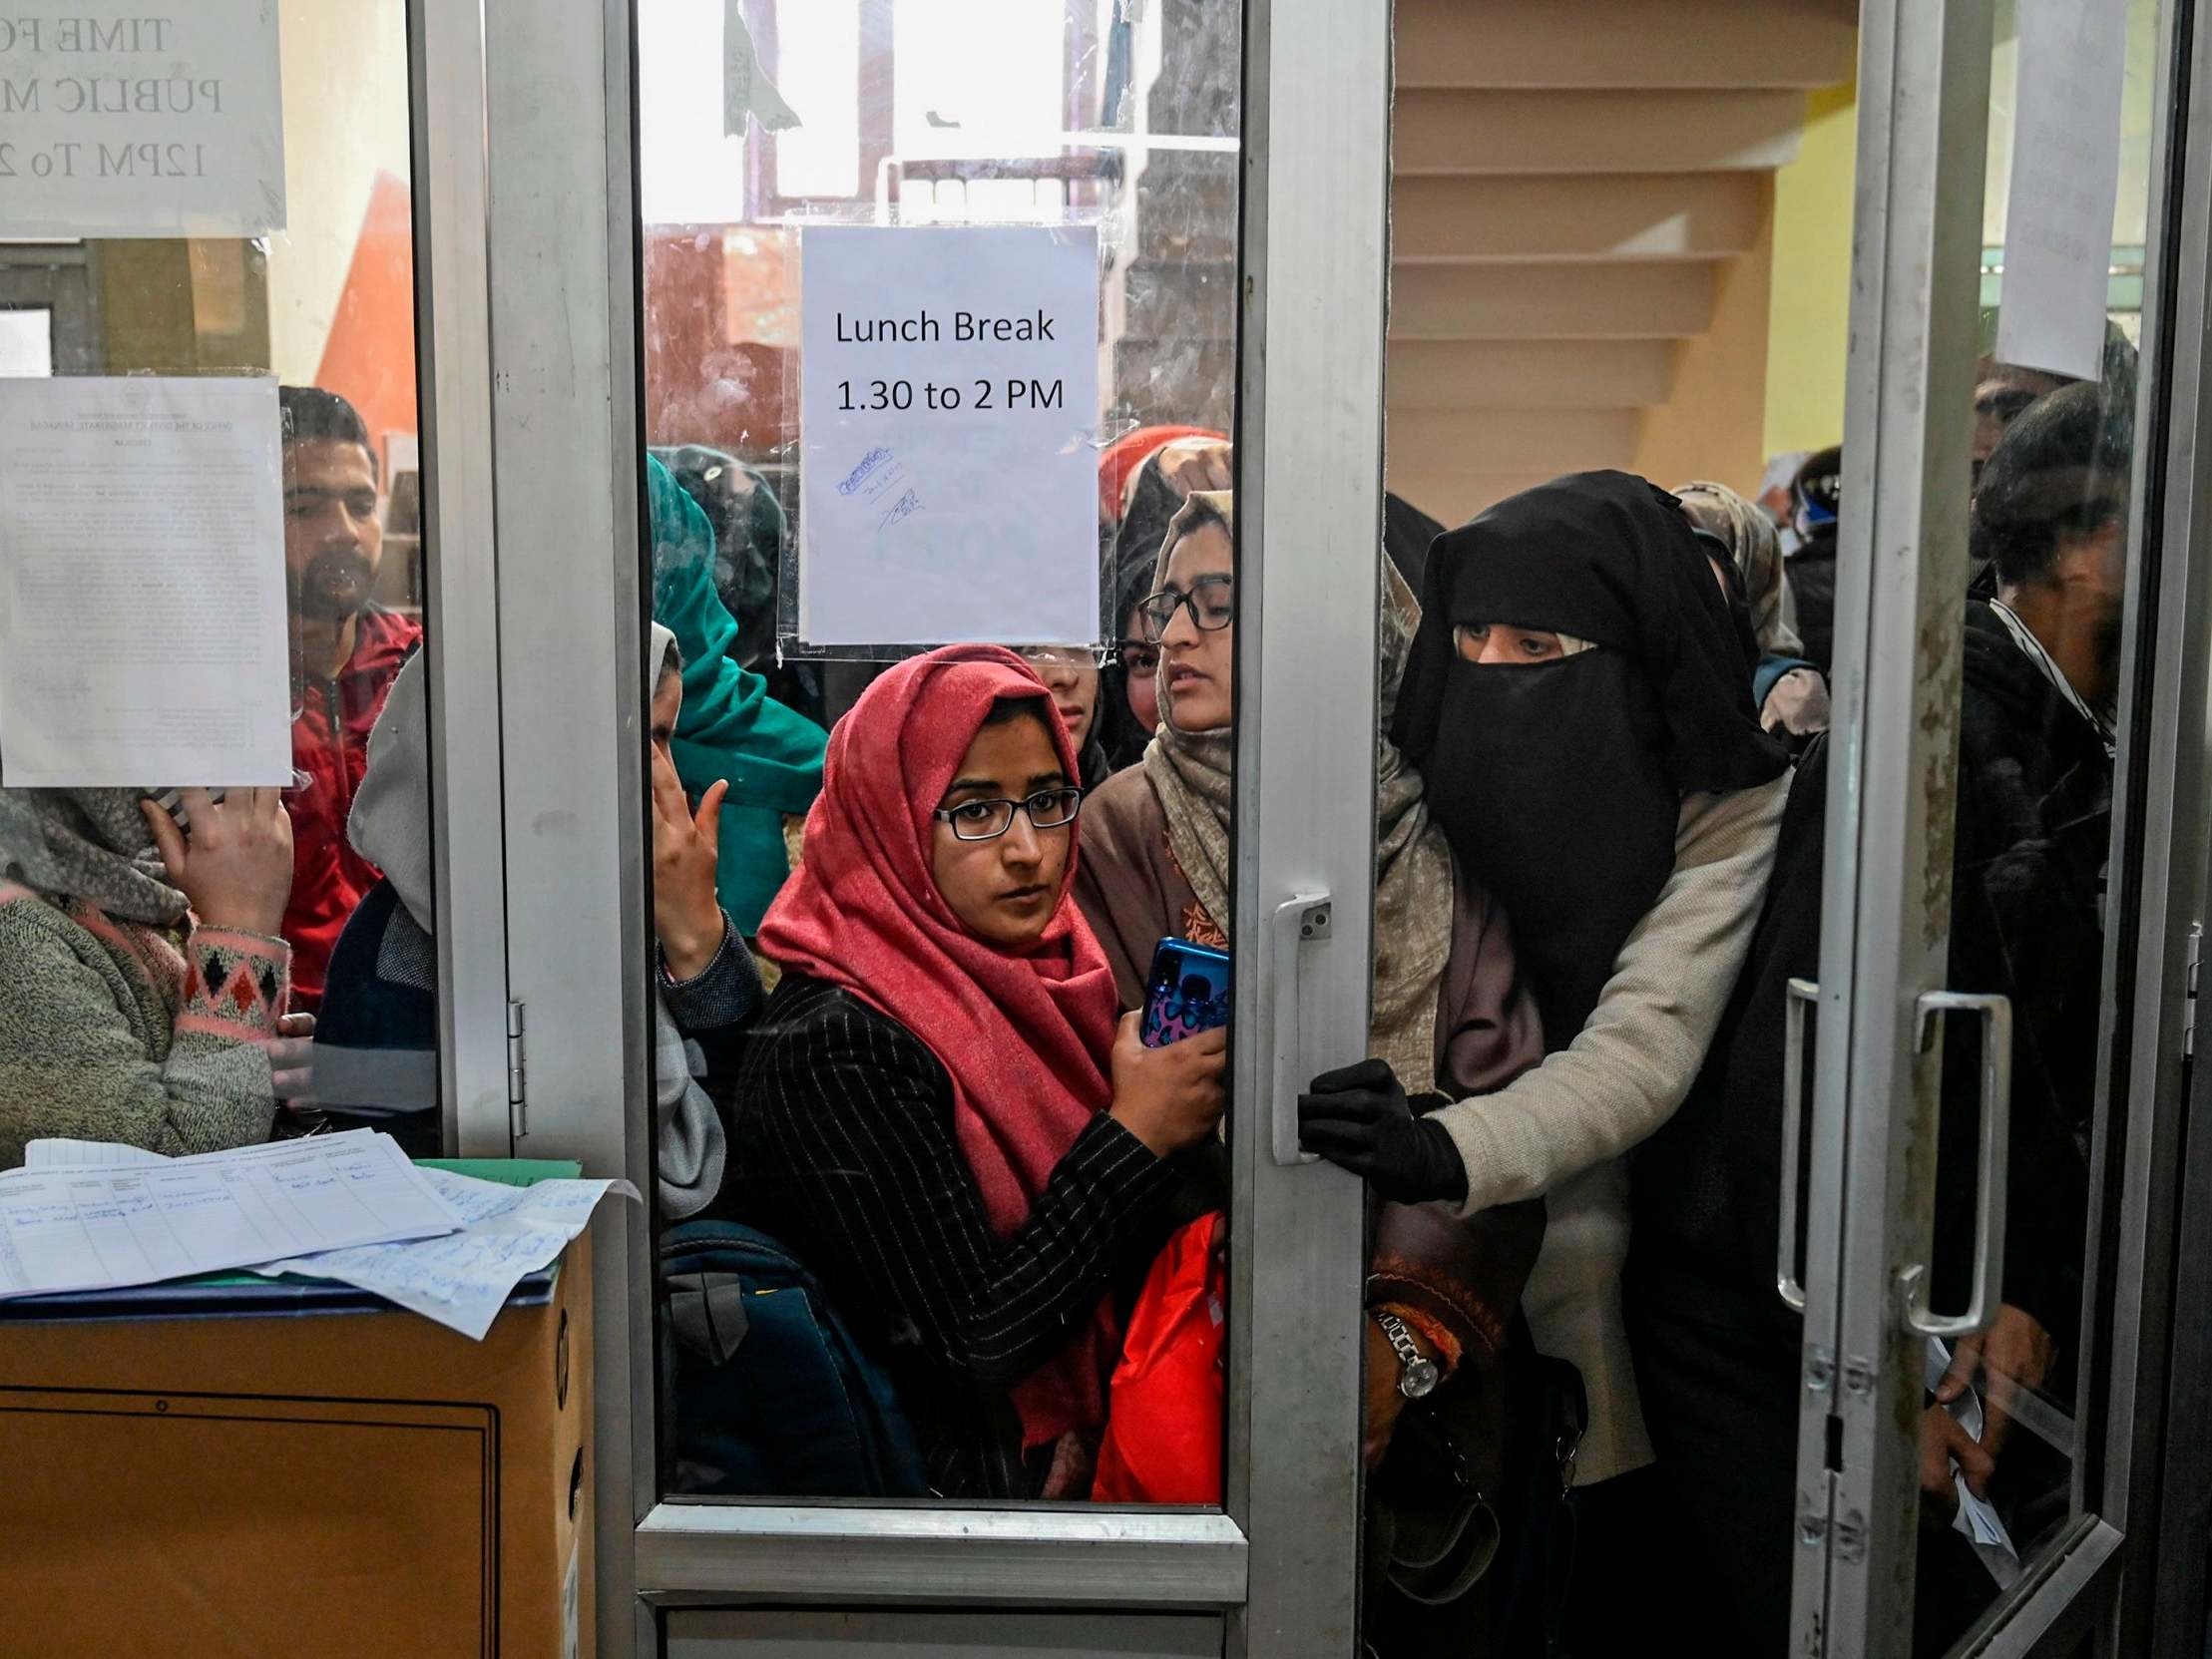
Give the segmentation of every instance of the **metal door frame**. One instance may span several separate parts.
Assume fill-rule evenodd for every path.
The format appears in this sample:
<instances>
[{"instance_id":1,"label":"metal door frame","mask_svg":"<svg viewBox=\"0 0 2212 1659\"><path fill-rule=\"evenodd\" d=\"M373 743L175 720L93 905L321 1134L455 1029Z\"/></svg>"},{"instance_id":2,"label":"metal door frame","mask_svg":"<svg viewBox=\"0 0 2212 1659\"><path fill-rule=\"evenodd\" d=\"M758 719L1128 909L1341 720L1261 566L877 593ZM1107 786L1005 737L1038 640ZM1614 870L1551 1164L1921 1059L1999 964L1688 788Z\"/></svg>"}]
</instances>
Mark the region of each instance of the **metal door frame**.
<instances>
[{"instance_id":1,"label":"metal door frame","mask_svg":"<svg viewBox=\"0 0 2212 1659\"><path fill-rule=\"evenodd\" d=\"M492 504L491 366L482 20L476 0L410 0L407 17L417 309L419 427L434 824L433 843L439 986L439 1061L445 1144L463 1155L507 1155L510 1149L507 933L497 550Z\"/></svg>"},{"instance_id":2,"label":"metal door frame","mask_svg":"<svg viewBox=\"0 0 2212 1659\"><path fill-rule=\"evenodd\" d=\"M1917 1001L1944 985L1950 872L1941 857L1954 800L1965 547L1966 408L1989 92L1990 8L1980 0L1868 0L1863 9L1852 346L1846 425L1847 514L1839 575L1834 783L1829 809L1814 1178L1810 1196L1798 1565L1793 1588L1793 1646L1802 1653L1907 1655L1911 1649L1918 1446L1903 1429L1922 1387L1919 1340L1903 1331L1899 1271L1927 1257L1933 1215L1932 1161L1908 1153L1934 1144L1934 1065L1914 1060ZM2091 1229L2082 1351L2098 1358L2082 1379L2076 1526L1966 1643L1978 1655L2061 1654L2093 1629L2098 1653L2139 1652L2154 1614L2180 1640L2172 1596L2154 1609L2159 1508L2202 1547L2203 1503L2160 1486L2168 1385L2198 1384L2165 1365L2173 1318L2190 925L2202 918L2207 835L2208 506L2195 480L2205 384L2207 218L2202 198L2212 125L2189 96L2212 42L2189 0L2160 6L2148 271L2156 282L2145 310L2123 685L2106 976L2126 1014L2105 1030L2090 1190L2116 1230ZM1826 1469L1829 1414L1841 1420L1842 1469Z\"/></svg>"},{"instance_id":3,"label":"metal door frame","mask_svg":"<svg viewBox=\"0 0 2212 1659\"><path fill-rule=\"evenodd\" d=\"M1248 0L1244 41L1243 345L1240 370L1239 950L1258 944L1276 904L1304 891L1334 894L1333 942L1306 952L1299 1030L1277 1041L1269 973L1239 975L1229 1503L1226 1512L662 1503L657 1490L649 1221L641 1205L605 1206L596 1225L598 1621L602 1653L653 1652L661 1608L782 1600L1206 1609L1227 1616L1230 1653L1342 1659L1356 1630L1363 1199L1360 1183L1326 1165L1275 1165L1261 1097L1278 1044L1314 1068L1364 1051L1368 1005L1375 685L1374 554L1379 538L1391 14L1384 0ZM507 554L499 592L501 716L508 881L527 901L509 914L512 995L528 1009L529 1113L518 1151L572 1157L651 1190L645 808L637 655L642 633L639 273L631 0L483 0L496 529Z\"/></svg>"}]
</instances>

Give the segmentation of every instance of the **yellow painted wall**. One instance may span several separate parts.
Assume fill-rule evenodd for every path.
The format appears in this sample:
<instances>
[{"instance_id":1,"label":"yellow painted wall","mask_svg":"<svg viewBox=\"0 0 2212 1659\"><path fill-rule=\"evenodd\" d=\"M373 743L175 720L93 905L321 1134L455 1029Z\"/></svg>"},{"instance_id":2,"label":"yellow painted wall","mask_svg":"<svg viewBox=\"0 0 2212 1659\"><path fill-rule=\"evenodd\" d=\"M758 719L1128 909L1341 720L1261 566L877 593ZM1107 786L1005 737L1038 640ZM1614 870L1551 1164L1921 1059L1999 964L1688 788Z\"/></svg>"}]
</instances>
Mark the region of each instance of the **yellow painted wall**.
<instances>
[{"instance_id":1,"label":"yellow painted wall","mask_svg":"<svg viewBox=\"0 0 2212 1659\"><path fill-rule=\"evenodd\" d=\"M1755 244L1720 268L1713 320L1705 333L1678 343L1673 392L1665 403L1642 410L1633 470L1668 489L1695 480L1716 480L1746 494L1755 494L1766 455L1761 448L1763 365L1769 352L1774 221L1771 210Z\"/></svg>"},{"instance_id":2,"label":"yellow painted wall","mask_svg":"<svg viewBox=\"0 0 2212 1659\"><path fill-rule=\"evenodd\" d=\"M1809 94L1807 123L1799 158L1776 173L1770 319L1767 347L1764 448L1767 455L1820 448L1841 441L1844 417L1856 133L1856 87L1847 85Z\"/></svg>"}]
</instances>

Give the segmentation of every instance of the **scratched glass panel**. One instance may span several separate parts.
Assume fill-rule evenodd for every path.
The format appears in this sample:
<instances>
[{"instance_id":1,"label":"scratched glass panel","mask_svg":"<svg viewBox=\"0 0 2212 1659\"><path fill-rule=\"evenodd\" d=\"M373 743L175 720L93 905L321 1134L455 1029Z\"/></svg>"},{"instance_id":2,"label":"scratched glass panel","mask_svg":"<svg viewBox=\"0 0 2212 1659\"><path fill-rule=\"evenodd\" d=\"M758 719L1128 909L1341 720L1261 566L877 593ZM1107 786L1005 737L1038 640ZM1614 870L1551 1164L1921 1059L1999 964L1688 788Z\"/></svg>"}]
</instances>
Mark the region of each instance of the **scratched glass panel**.
<instances>
[{"instance_id":1,"label":"scratched glass panel","mask_svg":"<svg viewBox=\"0 0 2212 1659\"><path fill-rule=\"evenodd\" d=\"M2129 688L2120 675L2124 611L2155 555L2132 559L2150 508L2130 488L2137 449L2160 441L2142 419L2143 249L2150 219L2159 9L2145 0L2101 0L2085 7L1997 6L1974 411L1972 553L1977 587L1968 612L1952 922L1952 989L2002 992L2011 1002L2010 1106L1999 1303L1985 1333L1928 1358L1937 1401L1924 1422L1923 1535L1945 1528L1922 1552L1915 1617L1925 1647L1955 1641L2015 1601L2033 1570L2079 1520L2096 1435L2089 1402L2110 1396L2108 1288L2097 1280L2120 1255L2118 1187L2100 1195L2090 1180L2096 1145L2126 1122L2127 1087L2099 1083L2112 1069L2101 1034L2131 1030L2128 983L2105 978L2109 931L2123 935L2112 961L2128 960L2137 919L2111 900L2129 890L2130 848L2112 839L2118 732ZM1961 1309L1979 1182L1941 1172L1970 1165L1979 1116L1972 1096L1973 1021L1950 1017L1934 1237L1936 1309Z\"/></svg>"},{"instance_id":2,"label":"scratched glass panel","mask_svg":"<svg viewBox=\"0 0 2212 1659\"><path fill-rule=\"evenodd\" d=\"M950 0L642 0L638 25L644 364L655 623L646 672L664 746L654 903L660 958L663 1489L694 1498L855 1496L1220 1502L1222 1261L1210 1219L1226 1205L1214 1048L1225 1041L1235 566L1233 452L1240 8L1226 0L954 3ZM1136 1356L1172 1307L1172 1364L1192 1366L1184 1440L1128 1428L1174 1379ZM803 1427L832 1372L865 1422ZM1150 1021L1152 1041L1113 1046L1123 1017ZM971 648L959 666L907 665L944 647ZM803 1354L787 1319L813 1310ZM1174 765L1143 763L1156 734Z\"/></svg>"},{"instance_id":3,"label":"scratched glass panel","mask_svg":"<svg viewBox=\"0 0 2212 1659\"><path fill-rule=\"evenodd\" d=\"M208 0L126 17L102 6L16 14L0 24L0 1171L44 1138L127 1146L172 1157L356 1126L391 1132L413 1154L441 1151L428 739L417 663L424 626L407 20L405 0ZM389 706L395 735L371 744Z\"/></svg>"}]
</instances>

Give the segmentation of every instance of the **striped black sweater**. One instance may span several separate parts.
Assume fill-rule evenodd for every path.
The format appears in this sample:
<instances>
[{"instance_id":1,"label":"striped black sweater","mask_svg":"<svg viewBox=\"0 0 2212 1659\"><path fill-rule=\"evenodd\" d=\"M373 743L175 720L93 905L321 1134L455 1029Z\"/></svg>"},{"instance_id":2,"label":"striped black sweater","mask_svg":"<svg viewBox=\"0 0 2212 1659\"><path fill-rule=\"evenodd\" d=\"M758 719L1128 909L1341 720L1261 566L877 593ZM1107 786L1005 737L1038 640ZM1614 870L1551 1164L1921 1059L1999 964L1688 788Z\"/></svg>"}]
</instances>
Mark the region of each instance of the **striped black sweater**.
<instances>
[{"instance_id":1,"label":"striped black sweater","mask_svg":"<svg viewBox=\"0 0 2212 1659\"><path fill-rule=\"evenodd\" d=\"M918 1436L934 1491L949 1497L1034 1497L1047 1471L1038 1456L1025 1459L1009 1390L1059 1353L1123 1271L1140 1271L1162 1241L1177 1182L1169 1167L1109 1116L1096 1118L1063 1157L1022 1228L1002 1239L988 1226L981 1196L955 1139L951 1079L923 1040L842 989L793 973L779 985L747 1041L731 1114L729 1207L737 1218L776 1237L814 1272L855 1338L887 1367Z\"/></svg>"}]
</instances>

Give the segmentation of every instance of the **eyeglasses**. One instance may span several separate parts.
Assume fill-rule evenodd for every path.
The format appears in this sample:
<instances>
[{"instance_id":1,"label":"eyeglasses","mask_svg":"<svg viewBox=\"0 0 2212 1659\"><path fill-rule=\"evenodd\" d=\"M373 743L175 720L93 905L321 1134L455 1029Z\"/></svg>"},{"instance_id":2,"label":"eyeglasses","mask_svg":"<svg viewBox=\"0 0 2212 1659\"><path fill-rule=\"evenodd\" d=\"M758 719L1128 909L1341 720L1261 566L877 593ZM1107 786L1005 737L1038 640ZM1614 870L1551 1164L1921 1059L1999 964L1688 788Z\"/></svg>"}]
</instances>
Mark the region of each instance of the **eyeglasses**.
<instances>
[{"instance_id":1,"label":"eyeglasses","mask_svg":"<svg viewBox=\"0 0 2212 1659\"><path fill-rule=\"evenodd\" d=\"M1011 828L1017 807L1027 814L1034 829L1045 830L1067 827L1078 819L1085 791L1075 786L1040 791L1020 801L1002 798L968 800L954 807L937 809L932 816L951 825L956 838L965 842L983 842L1003 837Z\"/></svg>"},{"instance_id":2,"label":"eyeglasses","mask_svg":"<svg viewBox=\"0 0 2212 1659\"><path fill-rule=\"evenodd\" d=\"M1233 577L1210 576L1197 579L1186 594L1166 589L1149 597L1136 607L1146 642L1158 644L1178 610L1188 609L1195 626L1202 631L1219 631L1234 622Z\"/></svg>"},{"instance_id":3,"label":"eyeglasses","mask_svg":"<svg viewBox=\"0 0 2212 1659\"><path fill-rule=\"evenodd\" d=\"M1156 673L1160 653L1156 644L1134 639L1122 639L1115 643L1115 658L1126 672L1142 677Z\"/></svg>"}]
</instances>

